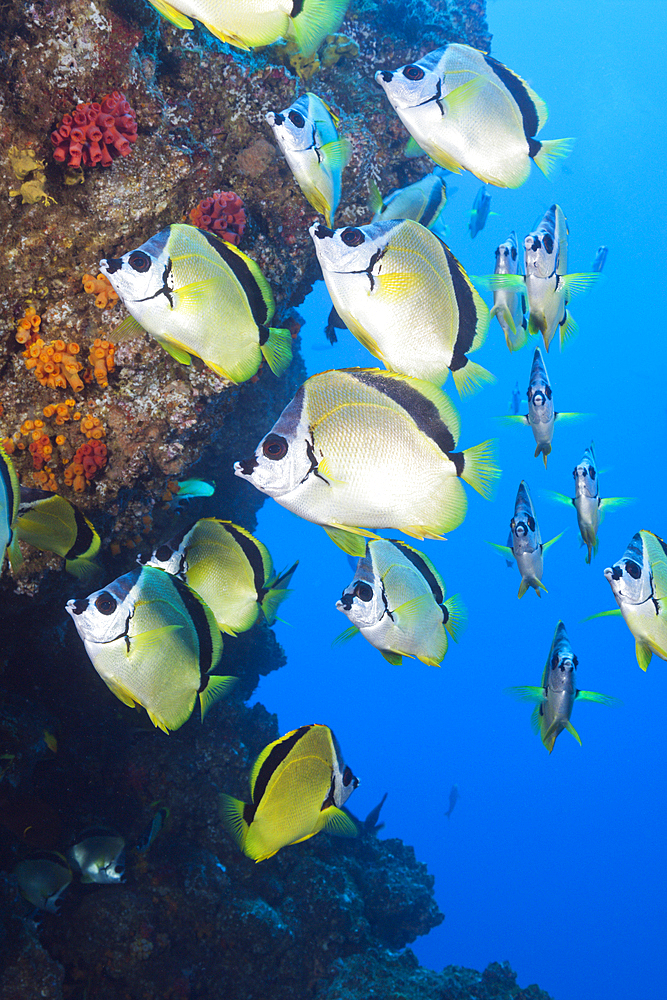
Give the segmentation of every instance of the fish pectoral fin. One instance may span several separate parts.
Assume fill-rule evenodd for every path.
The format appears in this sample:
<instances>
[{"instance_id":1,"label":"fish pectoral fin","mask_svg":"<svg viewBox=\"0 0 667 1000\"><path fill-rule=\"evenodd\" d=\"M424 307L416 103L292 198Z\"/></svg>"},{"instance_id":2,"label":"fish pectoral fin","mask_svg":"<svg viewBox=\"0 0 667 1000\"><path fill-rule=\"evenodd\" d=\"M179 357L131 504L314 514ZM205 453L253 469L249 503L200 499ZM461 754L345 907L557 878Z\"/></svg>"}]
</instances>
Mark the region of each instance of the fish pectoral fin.
<instances>
[{"instance_id":1,"label":"fish pectoral fin","mask_svg":"<svg viewBox=\"0 0 667 1000\"><path fill-rule=\"evenodd\" d=\"M331 646L333 648L344 645L357 635L361 630L356 626L350 626L341 633L332 641Z\"/></svg>"},{"instance_id":2,"label":"fish pectoral fin","mask_svg":"<svg viewBox=\"0 0 667 1000\"><path fill-rule=\"evenodd\" d=\"M407 158L414 158L427 155L425 151L411 135L404 149L404 156ZM462 169L458 168L455 172L460 173Z\"/></svg>"},{"instance_id":3,"label":"fish pectoral fin","mask_svg":"<svg viewBox=\"0 0 667 1000\"><path fill-rule=\"evenodd\" d=\"M643 671L646 671L652 657L652 652L649 647L637 640L636 641L636 656L638 664Z\"/></svg>"},{"instance_id":4,"label":"fish pectoral fin","mask_svg":"<svg viewBox=\"0 0 667 1000\"><path fill-rule=\"evenodd\" d=\"M524 276L518 274L514 275L510 274L490 274L488 275L471 275L470 278L474 285L478 286L487 291L497 291L506 290L523 291L525 288L525 281Z\"/></svg>"},{"instance_id":5,"label":"fish pectoral fin","mask_svg":"<svg viewBox=\"0 0 667 1000\"><path fill-rule=\"evenodd\" d=\"M562 532L561 532L556 536L547 542L543 543L542 551L544 552L562 537L567 529L566 529Z\"/></svg>"},{"instance_id":6,"label":"fish pectoral fin","mask_svg":"<svg viewBox=\"0 0 667 1000\"><path fill-rule=\"evenodd\" d=\"M576 694L576 700L587 701L605 705L612 707L618 707L622 705L622 701L620 699L597 692L590 691L578 690Z\"/></svg>"},{"instance_id":7,"label":"fish pectoral fin","mask_svg":"<svg viewBox=\"0 0 667 1000\"><path fill-rule=\"evenodd\" d=\"M207 684L203 691L199 693L201 716L202 723L206 714L213 704L227 695L238 682L238 677L230 676L209 675Z\"/></svg>"},{"instance_id":8,"label":"fish pectoral fin","mask_svg":"<svg viewBox=\"0 0 667 1000\"><path fill-rule=\"evenodd\" d=\"M471 107L477 99L488 82L485 75L479 74L465 83L460 85L450 92L440 101L447 106L448 117L454 117L468 113Z\"/></svg>"},{"instance_id":9,"label":"fish pectoral fin","mask_svg":"<svg viewBox=\"0 0 667 1000\"><path fill-rule=\"evenodd\" d=\"M541 142L541 148L533 158L536 164L546 177L550 177L559 161L569 156L573 148L574 138L563 138L565 139L546 140Z\"/></svg>"},{"instance_id":10,"label":"fish pectoral fin","mask_svg":"<svg viewBox=\"0 0 667 1000\"><path fill-rule=\"evenodd\" d=\"M115 344L122 341L145 335L146 331L136 319L132 316L128 316L109 333L107 335L108 341Z\"/></svg>"},{"instance_id":11,"label":"fish pectoral fin","mask_svg":"<svg viewBox=\"0 0 667 1000\"><path fill-rule=\"evenodd\" d=\"M382 196L377 184L373 178L374 177L369 177L367 182L369 193L368 207L375 214L381 212L384 206Z\"/></svg>"},{"instance_id":12,"label":"fish pectoral fin","mask_svg":"<svg viewBox=\"0 0 667 1000\"><path fill-rule=\"evenodd\" d=\"M326 480L328 485L339 485L337 486L345 485L345 481L333 477L329 469L329 463L326 457L324 457L318 461L317 471L318 475Z\"/></svg>"},{"instance_id":13,"label":"fish pectoral fin","mask_svg":"<svg viewBox=\"0 0 667 1000\"><path fill-rule=\"evenodd\" d=\"M560 345L561 349L567 344L572 342L576 337L578 335L579 329L578 325L567 309L564 321L559 330Z\"/></svg>"},{"instance_id":14,"label":"fish pectoral fin","mask_svg":"<svg viewBox=\"0 0 667 1000\"><path fill-rule=\"evenodd\" d=\"M532 712L530 721L532 730L536 735L540 733L541 725L540 707L541 703L536 704Z\"/></svg>"},{"instance_id":15,"label":"fish pectoral fin","mask_svg":"<svg viewBox=\"0 0 667 1000\"><path fill-rule=\"evenodd\" d=\"M501 555L505 558L510 558L514 561L514 555L513 551L510 547L487 541L486 543L497 551Z\"/></svg>"},{"instance_id":16,"label":"fish pectoral fin","mask_svg":"<svg viewBox=\"0 0 667 1000\"><path fill-rule=\"evenodd\" d=\"M577 294L580 294L588 290L600 280L601 276L600 272L592 272L588 273L575 273L560 276L560 282L563 286L568 299Z\"/></svg>"},{"instance_id":17,"label":"fish pectoral fin","mask_svg":"<svg viewBox=\"0 0 667 1000\"><path fill-rule=\"evenodd\" d=\"M400 666L402 663L402 656L405 654L400 654L393 651L385 650L379 650L384 659L391 664L395 666Z\"/></svg>"},{"instance_id":18,"label":"fish pectoral fin","mask_svg":"<svg viewBox=\"0 0 667 1000\"><path fill-rule=\"evenodd\" d=\"M150 0L151 3L162 16L177 27L183 29L193 29L195 24L185 15L178 10L165 0Z\"/></svg>"},{"instance_id":19,"label":"fish pectoral fin","mask_svg":"<svg viewBox=\"0 0 667 1000\"><path fill-rule=\"evenodd\" d=\"M468 623L468 617L467 610L462 600L458 594L454 594L444 602L448 612L448 619L444 624L445 629L454 641L458 642Z\"/></svg>"},{"instance_id":20,"label":"fish pectoral fin","mask_svg":"<svg viewBox=\"0 0 667 1000\"><path fill-rule=\"evenodd\" d=\"M326 829L327 833L345 837L356 837L358 834L358 829L356 825L349 815L342 810L335 806L331 806L321 812L321 818L323 818L322 828Z\"/></svg>"},{"instance_id":21,"label":"fish pectoral fin","mask_svg":"<svg viewBox=\"0 0 667 1000\"><path fill-rule=\"evenodd\" d=\"M260 349L266 361L274 375L281 376L292 361L292 339L290 331L284 328L268 328L268 338L264 344L260 344ZM253 372L246 377L252 377Z\"/></svg>"},{"instance_id":22,"label":"fish pectoral fin","mask_svg":"<svg viewBox=\"0 0 667 1000\"><path fill-rule=\"evenodd\" d=\"M592 416L593 414L573 412L558 412L554 414L554 419L557 419L561 422L575 422Z\"/></svg>"},{"instance_id":23,"label":"fish pectoral fin","mask_svg":"<svg viewBox=\"0 0 667 1000\"><path fill-rule=\"evenodd\" d=\"M156 629L146 631L130 639L130 650L132 654L154 652L167 636L173 633L180 631L183 626L177 625L167 625Z\"/></svg>"},{"instance_id":24,"label":"fish pectoral fin","mask_svg":"<svg viewBox=\"0 0 667 1000\"><path fill-rule=\"evenodd\" d=\"M482 366L468 359L466 364L462 367L452 372L453 379L460 396L472 395L479 391L483 386L493 384L497 381L496 377L490 372Z\"/></svg>"},{"instance_id":25,"label":"fish pectoral fin","mask_svg":"<svg viewBox=\"0 0 667 1000\"><path fill-rule=\"evenodd\" d=\"M425 611L431 606L432 598L432 594L429 593L410 599L394 609L392 615L400 628L404 628L417 627Z\"/></svg>"},{"instance_id":26,"label":"fish pectoral fin","mask_svg":"<svg viewBox=\"0 0 667 1000\"><path fill-rule=\"evenodd\" d=\"M248 823L244 820L244 814L246 803L221 792L218 799L219 816L223 826L232 837L239 848L243 850L249 827Z\"/></svg>"},{"instance_id":27,"label":"fish pectoral fin","mask_svg":"<svg viewBox=\"0 0 667 1000\"><path fill-rule=\"evenodd\" d=\"M370 532L365 532L361 529L338 525L322 525L323 529L334 543L341 549L349 555L359 558L364 557L366 550L366 536L376 538L379 537Z\"/></svg>"},{"instance_id":28,"label":"fish pectoral fin","mask_svg":"<svg viewBox=\"0 0 667 1000\"><path fill-rule=\"evenodd\" d=\"M601 500L600 507L605 513L613 509L616 509L627 506L636 501L637 498L633 497L609 497Z\"/></svg>"},{"instance_id":29,"label":"fish pectoral fin","mask_svg":"<svg viewBox=\"0 0 667 1000\"><path fill-rule=\"evenodd\" d=\"M403 301L408 294L426 296L426 280L415 273L403 272L388 272L376 279L383 295L389 300Z\"/></svg>"},{"instance_id":30,"label":"fish pectoral fin","mask_svg":"<svg viewBox=\"0 0 667 1000\"><path fill-rule=\"evenodd\" d=\"M592 615L588 616L581 620L582 623L593 620L598 618L614 616L615 617L622 617L622 613L619 607L615 609L609 610L596 613Z\"/></svg>"},{"instance_id":31,"label":"fish pectoral fin","mask_svg":"<svg viewBox=\"0 0 667 1000\"><path fill-rule=\"evenodd\" d=\"M494 418L497 420L508 426L512 426L521 425L530 426L528 415L521 414L503 415Z\"/></svg>"},{"instance_id":32,"label":"fish pectoral fin","mask_svg":"<svg viewBox=\"0 0 667 1000\"><path fill-rule=\"evenodd\" d=\"M328 143L320 147L320 151L328 162L329 167L336 170L342 171L348 163L352 154L352 145L349 139L341 138Z\"/></svg>"},{"instance_id":33,"label":"fish pectoral fin","mask_svg":"<svg viewBox=\"0 0 667 1000\"><path fill-rule=\"evenodd\" d=\"M581 745L581 740L576 730L573 726L569 719L565 727L568 732L575 738L577 742Z\"/></svg>"},{"instance_id":34,"label":"fish pectoral fin","mask_svg":"<svg viewBox=\"0 0 667 1000\"><path fill-rule=\"evenodd\" d=\"M540 495L545 498L560 503L569 507L573 506L574 500L567 496L556 491L546 490L540 491Z\"/></svg>"},{"instance_id":35,"label":"fish pectoral fin","mask_svg":"<svg viewBox=\"0 0 667 1000\"><path fill-rule=\"evenodd\" d=\"M546 700L543 687L535 686L513 686L505 688L503 692L519 701L530 702L537 702L539 704Z\"/></svg>"}]
</instances>

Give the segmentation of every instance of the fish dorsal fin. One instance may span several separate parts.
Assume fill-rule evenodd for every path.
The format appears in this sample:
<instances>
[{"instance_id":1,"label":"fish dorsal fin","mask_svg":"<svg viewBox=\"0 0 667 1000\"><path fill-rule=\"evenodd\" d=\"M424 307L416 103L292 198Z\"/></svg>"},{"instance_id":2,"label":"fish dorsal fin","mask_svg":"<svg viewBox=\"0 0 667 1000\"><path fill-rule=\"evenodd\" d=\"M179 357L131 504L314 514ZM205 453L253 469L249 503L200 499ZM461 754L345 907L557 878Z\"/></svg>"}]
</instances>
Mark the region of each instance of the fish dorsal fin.
<instances>
[{"instance_id":1,"label":"fish dorsal fin","mask_svg":"<svg viewBox=\"0 0 667 1000\"><path fill-rule=\"evenodd\" d=\"M107 335L107 340L112 343L116 344L122 341L145 335L146 331L136 319L132 316L128 316L110 332Z\"/></svg>"},{"instance_id":2,"label":"fish dorsal fin","mask_svg":"<svg viewBox=\"0 0 667 1000\"><path fill-rule=\"evenodd\" d=\"M401 552L426 580L437 603L441 604L443 600L446 590L445 584L437 570L431 561L424 553L405 542L397 539L391 539L392 544L398 547Z\"/></svg>"},{"instance_id":3,"label":"fish dorsal fin","mask_svg":"<svg viewBox=\"0 0 667 1000\"><path fill-rule=\"evenodd\" d=\"M230 676L209 675L207 685L199 694L202 723L207 712L214 703L228 694L238 682L238 677Z\"/></svg>"},{"instance_id":4,"label":"fish dorsal fin","mask_svg":"<svg viewBox=\"0 0 667 1000\"><path fill-rule=\"evenodd\" d=\"M212 249L232 272L235 278L241 286L247 298L254 320L258 326L267 325L271 320L275 311L275 301L269 284L256 262L233 245L223 240L212 233L205 230L197 230L206 240Z\"/></svg>"},{"instance_id":5,"label":"fish dorsal fin","mask_svg":"<svg viewBox=\"0 0 667 1000\"><path fill-rule=\"evenodd\" d=\"M350 626L336 637L331 644L332 648L344 645L357 635L361 630L356 626Z\"/></svg>"}]
</instances>

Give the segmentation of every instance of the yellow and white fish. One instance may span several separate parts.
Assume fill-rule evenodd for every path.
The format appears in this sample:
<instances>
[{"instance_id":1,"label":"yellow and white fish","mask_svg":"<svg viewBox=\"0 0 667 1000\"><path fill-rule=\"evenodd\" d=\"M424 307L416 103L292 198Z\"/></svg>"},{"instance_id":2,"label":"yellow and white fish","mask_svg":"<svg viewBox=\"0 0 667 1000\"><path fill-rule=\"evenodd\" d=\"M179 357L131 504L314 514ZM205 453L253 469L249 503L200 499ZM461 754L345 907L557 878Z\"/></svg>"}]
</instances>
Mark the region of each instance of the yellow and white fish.
<instances>
[{"instance_id":1,"label":"yellow and white fish","mask_svg":"<svg viewBox=\"0 0 667 1000\"><path fill-rule=\"evenodd\" d=\"M488 309L459 262L446 245L425 227L411 220L389 220L334 231L316 223L309 229L325 281L337 314L362 344L391 371L397 372L441 386L451 371L460 394L472 392L495 379L487 370L468 359L467 354L479 348L485 339L489 321Z\"/></svg>"},{"instance_id":2,"label":"yellow and white fish","mask_svg":"<svg viewBox=\"0 0 667 1000\"><path fill-rule=\"evenodd\" d=\"M640 530L631 539L622 557L611 567L605 569L604 574L612 589L619 608L590 617L622 616L635 639L636 658L640 667L645 672L653 654L667 661L667 543L657 535L647 530Z\"/></svg>"},{"instance_id":3,"label":"yellow and white fish","mask_svg":"<svg viewBox=\"0 0 667 1000\"><path fill-rule=\"evenodd\" d=\"M21 895L34 906L51 913L57 913L61 904L61 897L72 881L72 872L65 858L57 852L43 851L35 853L28 858L19 862L14 866L13 873L16 877Z\"/></svg>"},{"instance_id":4,"label":"yellow and white fish","mask_svg":"<svg viewBox=\"0 0 667 1000\"><path fill-rule=\"evenodd\" d=\"M540 733L544 745L551 754L558 735L566 729L581 745L580 737L571 722L571 715L575 702L585 701L608 705L620 704L617 699L596 692L577 689L576 682L577 657L572 650L563 622L559 621L556 627L549 654L544 670L541 687L521 686L507 689L507 693L526 701L537 701L531 719L534 731Z\"/></svg>"},{"instance_id":5,"label":"yellow and white fish","mask_svg":"<svg viewBox=\"0 0 667 1000\"><path fill-rule=\"evenodd\" d=\"M340 809L360 783L345 763L333 732L325 725L311 724L290 732L267 746L255 762L250 778L251 803L247 803L222 793L219 798L219 810L222 823L243 852L256 862L268 859L283 847L305 841L325 828L330 832L345 836L357 836L357 825Z\"/></svg>"},{"instance_id":6,"label":"yellow and white fish","mask_svg":"<svg viewBox=\"0 0 667 1000\"><path fill-rule=\"evenodd\" d=\"M20 498L20 488L18 478L12 460L0 444L0 573L4 563L6 553L13 568L22 562L16 531L16 527Z\"/></svg>"},{"instance_id":7,"label":"yellow and white fish","mask_svg":"<svg viewBox=\"0 0 667 1000\"><path fill-rule=\"evenodd\" d=\"M366 545L348 535L374 534L367 529L390 528L420 538L441 538L443 532L457 527L465 517L467 501L461 478L488 499L500 471L494 463L494 443L490 441L458 452L459 417L448 397L430 383L375 369L348 369L319 373L306 381L250 458L235 463L235 473L302 518L324 526L332 538L353 555L364 555Z\"/></svg>"},{"instance_id":8,"label":"yellow and white fish","mask_svg":"<svg viewBox=\"0 0 667 1000\"><path fill-rule=\"evenodd\" d=\"M452 43L394 71L380 70L374 76L416 144L438 164L456 173L469 170L483 181L497 186L514 188L522 185L529 176L531 160L548 176L556 160L569 155L572 143L570 139L539 141L535 137L547 120L547 106L517 74L487 54L461 43Z\"/></svg>"},{"instance_id":9,"label":"yellow and white fish","mask_svg":"<svg viewBox=\"0 0 667 1000\"><path fill-rule=\"evenodd\" d=\"M108 258L100 261L100 269L109 280L133 318L113 330L109 339L114 340L145 330L179 362L189 365L194 354L217 374L236 383L244 382L257 372L263 356L276 376L282 374L291 360L291 333L285 329L269 327L275 308L272 292L257 264L231 244L204 230L186 224L173 224L152 237L138 248L116 259Z\"/></svg>"},{"instance_id":10,"label":"yellow and white fish","mask_svg":"<svg viewBox=\"0 0 667 1000\"><path fill-rule=\"evenodd\" d=\"M540 598L541 590L548 591L542 582L544 552L561 537L562 532L546 543L542 543L540 530L527 483L522 480L517 491L514 514L510 522L510 529L507 547L490 543L489 544L509 560L514 557L521 576L521 582L517 597L521 599L528 589L532 587Z\"/></svg>"},{"instance_id":11,"label":"yellow and white fish","mask_svg":"<svg viewBox=\"0 0 667 1000\"><path fill-rule=\"evenodd\" d=\"M415 657L427 664L439 666L448 650L448 635L456 641L465 627L467 616L464 606L456 594L445 601L445 586L436 569L424 554L403 542L381 538L368 541L365 555L359 559L353 581L344 591L336 606L351 621L351 626L336 642L343 642L358 632L390 663L400 666L403 656Z\"/></svg>"},{"instance_id":12,"label":"yellow and white fish","mask_svg":"<svg viewBox=\"0 0 667 1000\"><path fill-rule=\"evenodd\" d=\"M351 145L348 139L340 139L336 127L338 119L334 117L326 103L314 93L306 92L289 107L280 112L268 112L265 117L272 129L277 142L304 196L317 212L325 216L327 226L331 226L341 197L342 171L349 161L351 153Z\"/></svg>"},{"instance_id":13,"label":"yellow and white fish","mask_svg":"<svg viewBox=\"0 0 667 1000\"><path fill-rule=\"evenodd\" d=\"M418 181L396 190L383 198L374 180L369 179L369 188L371 196L369 206L374 213L371 222L411 219L429 229L435 226L447 201L447 192L446 181L440 168L436 167L432 172L425 175Z\"/></svg>"},{"instance_id":14,"label":"yellow and white fish","mask_svg":"<svg viewBox=\"0 0 667 1000\"><path fill-rule=\"evenodd\" d=\"M95 669L116 697L130 707L143 706L155 726L167 733L182 726L191 716L196 700L200 701L202 721L206 712L215 701L227 694L238 679L211 675L223 652L220 631L210 610L194 591L177 578L154 567L139 567L86 598L70 600L66 605Z\"/></svg>"},{"instance_id":15,"label":"yellow and white fish","mask_svg":"<svg viewBox=\"0 0 667 1000\"><path fill-rule=\"evenodd\" d=\"M68 853L68 857L74 868L80 872L82 883L118 884L123 881L124 865L125 839L108 828L90 828L82 833L81 837Z\"/></svg>"},{"instance_id":16,"label":"yellow and white fish","mask_svg":"<svg viewBox=\"0 0 667 1000\"><path fill-rule=\"evenodd\" d=\"M593 443L591 442L580 462L573 471L575 494L573 499L556 492L548 492L549 497L567 505L575 507L578 525L582 541L587 547L586 563L590 564L593 556L597 554L598 544L598 532L604 513L613 508L625 505L632 502L632 498L615 497L602 499L599 492L599 476Z\"/></svg>"},{"instance_id":17,"label":"yellow and white fish","mask_svg":"<svg viewBox=\"0 0 667 1000\"><path fill-rule=\"evenodd\" d=\"M194 26L192 19L200 21L211 33L222 41L242 49L271 45L280 38L294 39L303 55L311 55L317 50L328 34L336 32L342 22L349 0L175 0L174 4L167 0L149 0L159 13L178 28L191 30Z\"/></svg>"},{"instance_id":18,"label":"yellow and white fish","mask_svg":"<svg viewBox=\"0 0 667 1000\"><path fill-rule=\"evenodd\" d=\"M275 574L270 553L264 545L243 528L228 521L207 518L199 520L193 525L157 548L145 565L153 566L178 576L195 591L211 610L221 631L233 635L247 630L253 626L262 611L270 625L274 623L279 605L291 593L287 588L298 563L282 574Z\"/></svg>"}]
</instances>

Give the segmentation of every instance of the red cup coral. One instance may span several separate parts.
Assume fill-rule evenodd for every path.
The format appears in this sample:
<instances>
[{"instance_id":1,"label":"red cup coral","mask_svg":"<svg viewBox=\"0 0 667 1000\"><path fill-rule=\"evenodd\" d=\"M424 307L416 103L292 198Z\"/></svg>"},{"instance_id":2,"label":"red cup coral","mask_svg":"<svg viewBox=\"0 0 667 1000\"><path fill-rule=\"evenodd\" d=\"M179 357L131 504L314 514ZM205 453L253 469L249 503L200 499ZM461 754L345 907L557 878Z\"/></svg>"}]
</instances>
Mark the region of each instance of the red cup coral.
<instances>
[{"instance_id":1,"label":"red cup coral","mask_svg":"<svg viewBox=\"0 0 667 1000\"><path fill-rule=\"evenodd\" d=\"M78 168L82 165L89 167L98 165L109 166L114 162L112 155L127 156L130 152L130 144L137 140L137 126L133 110L122 94L114 91L99 102L79 104L72 114L64 115L61 125L51 134L54 160L59 163L65 163L69 167Z\"/></svg>"},{"instance_id":2,"label":"red cup coral","mask_svg":"<svg viewBox=\"0 0 667 1000\"><path fill-rule=\"evenodd\" d=\"M233 245L238 245L245 229L246 217L242 200L233 192L216 191L213 195L202 200L196 208L190 211L189 216L193 225L212 232Z\"/></svg>"}]
</instances>

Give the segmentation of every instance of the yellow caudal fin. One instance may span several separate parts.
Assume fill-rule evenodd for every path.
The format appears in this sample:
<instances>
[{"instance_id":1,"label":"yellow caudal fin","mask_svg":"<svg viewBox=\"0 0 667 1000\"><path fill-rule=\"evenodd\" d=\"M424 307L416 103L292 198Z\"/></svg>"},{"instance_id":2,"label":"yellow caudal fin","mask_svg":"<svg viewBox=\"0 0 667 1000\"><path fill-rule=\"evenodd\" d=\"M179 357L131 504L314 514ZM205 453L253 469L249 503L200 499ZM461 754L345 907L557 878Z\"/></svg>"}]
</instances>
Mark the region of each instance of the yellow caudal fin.
<instances>
[{"instance_id":1,"label":"yellow caudal fin","mask_svg":"<svg viewBox=\"0 0 667 1000\"><path fill-rule=\"evenodd\" d=\"M165 0L148 0L152 5L164 18L177 27L183 29L193 29L195 24L185 15L178 10Z\"/></svg>"},{"instance_id":2,"label":"yellow caudal fin","mask_svg":"<svg viewBox=\"0 0 667 1000\"><path fill-rule=\"evenodd\" d=\"M560 139L542 141L540 151L533 157L536 164L546 177L550 177L553 173L558 162L571 154L574 142L573 138Z\"/></svg>"},{"instance_id":3,"label":"yellow caudal fin","mask_svg":"<svg viewBox=\"0 0 667 1000\"><path fill-rule=\"evenodd\" d=\"M279 606L291 592L289 586L292 577L298 565L298 560L288 569L267 582L268 589L264 597L261 602L262 609L266 619L269 624L273 624L276 618L277 610Z\"/></svg>"},{"instance_id":4,"label":"yellow caudal fin","mask_svg":"<svg viewBox=\"0 0 667 1000\"><path fill-rule=\"evenodd\" d=\"M262 353L273 373L277 376L282 375L292 360L292 340L290 331L283 328L268 328L268 338L265 343L259 345Z\"/></svg>"},{"instance_id":5,"label":"yellow caudal fin","mask_svg":"<svg viewBox=\"0 0 667 1000\"><path fill-rule=\"evenodd\" d=\"M449 615L448 619L445 623L445 629L453 640L458 642L468 623L468 614L466 608L458 593L448 598L444 603Z\"/></svg>"},{"instance_id":6,"label":"yellow caudal fin","mask_svg":"<svg viewBox=\"0 0 667 1000\"><path fill-rule=\"evenodd\" d=\"M199 694L202 723L207 712L214 703L227 695L238 682L238 678L233 676L227 676L209 675L206 687Z\"/></svg>"},{"instance_id":7,"label":"yellow caudal fin","mask_svg":"<svg viewBox=\"0 0 667 1000\"><path fill-rule=\"evenodd\" d=\"M478 445L463 451L464 467L460 477L487 500L492 500L501 474L501 469L496 465L497 443L494 439L490 439Z\"/></svg>"},{"instance_id":8,"label":"yellow caudal fin","mask_svg":"<svg viewBox=\"0 0 667 1000\"><path fill-rule=\"evenodd\" d=\"M643 671L646 671L652 657L652 653L649 647L637 640L636 641L636 656L638 664Z\"/></svg>"},{"instance_id":9,"label":"yellow caudal fin","mask_svg":"<svg viewBox=\"0 0 667 1000\"><path fill-rule=\"evenodd\" d=\"M496 377L486 369L473 361L467 360L467 364L451 373L460 396L473 395L486 385L494 384L497 380Z\"/></svg>"},{"instance_id":10,"label":"yellow caudal fin","mask_svg":"<svg viewBox=\"0 0 667 1000\"><path fill-rule=\"evenodd\" d=\"M221 792L218 801L219 816L223 826L231 836L239 848L243 851L249 826L244 818L246 803Z\"/></svg>"},{"instance_id":11,"label":"yellow caudal fin","mask_svg":"<svg viewBox=\"0 0 667 1000\"><path fill-rule=\"evenodd\" d=\"M327 35L335 33L342 23L349 0L304 0L298 15L292 19L293 30L300 50L303 55L311 55L315 53Z\"/></svg>"}]
</instances>

